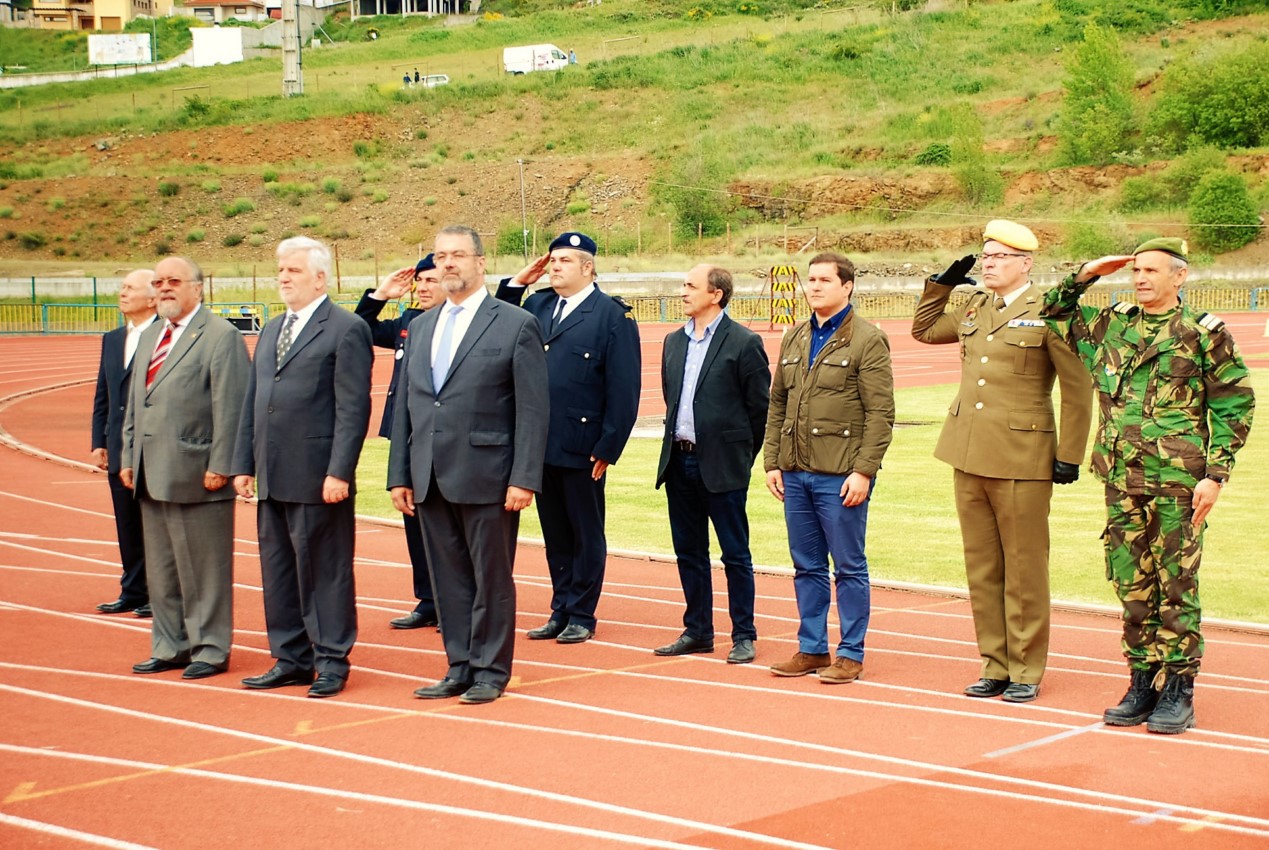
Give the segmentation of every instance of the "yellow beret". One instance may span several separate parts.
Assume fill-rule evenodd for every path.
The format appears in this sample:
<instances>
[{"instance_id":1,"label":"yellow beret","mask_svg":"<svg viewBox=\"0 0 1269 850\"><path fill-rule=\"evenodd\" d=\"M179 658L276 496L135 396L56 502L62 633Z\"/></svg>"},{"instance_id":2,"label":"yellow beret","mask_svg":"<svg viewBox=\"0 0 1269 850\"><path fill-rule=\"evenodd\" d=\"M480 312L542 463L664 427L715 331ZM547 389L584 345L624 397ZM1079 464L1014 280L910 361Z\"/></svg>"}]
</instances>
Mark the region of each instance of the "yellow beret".
<instances>
[{"instance_id":1,"label":"yellow beret","mask_svg":"<svg viewBox=\"0 0 1269 850\"><path fill-rule=\"evenodd\" d=\"M1038 247L1038 241L1035 235L1031 230L1024 226L1008 220L992 220L986 226L984 232L984 242L993 240L1021 251L1035 251Z\"/></svg>"}]
</instances>

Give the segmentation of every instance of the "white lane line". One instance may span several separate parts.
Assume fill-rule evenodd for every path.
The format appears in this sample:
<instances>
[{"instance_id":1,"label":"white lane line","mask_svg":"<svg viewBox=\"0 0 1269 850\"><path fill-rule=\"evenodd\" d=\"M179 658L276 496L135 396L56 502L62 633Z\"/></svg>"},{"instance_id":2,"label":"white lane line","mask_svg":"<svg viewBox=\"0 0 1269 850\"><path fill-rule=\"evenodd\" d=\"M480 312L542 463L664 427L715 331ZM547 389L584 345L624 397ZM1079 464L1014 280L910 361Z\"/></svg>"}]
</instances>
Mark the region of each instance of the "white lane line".
<instances>
[{"instance_id":1,"label":"white lane line","mask_svg":"<svg viewBox=\"0 0 1269 850\"><path fill-rule=\"evenodd\" d=\"M1010 747L1000 749L984 754L984 758L997 758L1023 751L1055 742L1075 737L1101 728L1101 722L1076 728L1050 736Z\"/></svg>"},{"instance_id":2,"label":"white lane line","mask_svg":"<svg viewBox=\"0 0 1269 850\"><path fill-rule=\"evenodd\" d=\"M68 828L7 814L0 812L0 823L37 832L78 841L97 846L112 848L119 850L158 850L153 847Z\"/></svg>"},{"instance_id":3,"label":"white lane line","mask_svg":"<svg viewBox=\"0 0 1269 850\"><path fill-rule=\"evenodd\" d=\"M167 774L173 774L317 795L496 822L627 844L671 850L701 850L699 845L691 845L639 836L481 810L429 803L407 799L276 780L271 780L230 773L87 754L48 750L0 743L0 750L25 755L85 762ZM120 843L105 846L138 847L142 845Z\"/></svg>"},{"instance_id":4,"label":"white lane line","mask_svg":"<svg viewBox=\"0 0 1269 850\"><path fill-rule=\"evenodd\" d=\"M0 497L5 497L36 504L46 507L57 508L77 513L85 514L109 520L113 523L115 514L91 510L77 507L58 502L30 497L6 491L0 491Z\"/></svg>"},{"instance_id":5,"label":"white lane line","mask_svg":"<svg viewBox=\"0 0 1269 850\"><path fill-rule=\"evenodd\" d=\"M147 712L0 683L0 690L30 697L97 710L141 720L212 733L288 749L298 750L383 767L391 768L436 778L602 812L630 817L763 844L800 850L827 850L822 847L714 824L514 784L321 746Z\"/></svg>"},{"instance_id":6,"label":"white lane line","mask_svg":"<svg viewBox=\"0 0 1269 850\"><path fill-rule=\"evenodd\" d=\"M1112 806L942 780L934 780L897 773L814 763L708 748L570 730L561 726L545 727L449 714L413 712L402 709L396 713L465 721L485 726L528 729L549 734L608 740L616 743L686 751L702 755L753 761L892 782L999 797L1012 800L1134 817L1168 808L1186 815L1161 819L1187 826L1199 824L1244 834L1269 837L1269 819L1165 803L1147 799L901 758L867 753L658 717L652 717L617 710L561 704L554 700L514 694L512 698L599 712L603 714L726 736L766 742L864 760L918 771L950 774L966 780L1025 788L1046 793L1108 800L1122 805ZM39 697L189 727L360 761L502 788L504 784L334 749L248 733L160 715L146 715L131 710L60 695L0 684L0 689ZM560 796L515 786L504 786L551 798ZM583 805L612 806L575 798L565 798ZM353 707L359 704L342 701L338 705Z\"/></svg>"}]
</instances>

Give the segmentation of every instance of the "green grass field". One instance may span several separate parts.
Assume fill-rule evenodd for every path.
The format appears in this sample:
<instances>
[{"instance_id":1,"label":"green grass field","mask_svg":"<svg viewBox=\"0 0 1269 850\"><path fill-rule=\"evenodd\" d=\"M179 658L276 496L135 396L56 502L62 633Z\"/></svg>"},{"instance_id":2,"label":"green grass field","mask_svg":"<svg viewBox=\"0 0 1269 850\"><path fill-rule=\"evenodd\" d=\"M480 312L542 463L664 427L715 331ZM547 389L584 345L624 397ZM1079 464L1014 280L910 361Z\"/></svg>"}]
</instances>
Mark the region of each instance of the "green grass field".
<instances>
[{"instance_id":1,"label":"green grass field","mask_svg":"<svg viewBox=\"0 0 1269 850\"><path fill-rule=\"evenodd\" d=\"M899 426L875 489L869 520L868 554L873 578L964 588L961 543L953 499L951 469L931 456L954 385L901 390L896 395ZM1269 445L1254 429L1248 445L1240 452L1232 483L1227 487L1210 519L1202 573L1203 608L1208 616L1269 624L1269 528L1263 519L1263 503L1269 495ZM1086 470L1079 483L1055 489L1050 521L1052 594L1055 600L1116 604L1106 580L1100 540L1105 518L1101 485ZM619 464L611 469L607 486L609 546L613 548L672 554L664 494L653 487L660 444L658 439L633 438ZM755 468L748 497L752 548L755 564L789 567L787 540L780 504L767 493L760 463ZM359 514L396 517L384 488L388 442L377 437L367 442L359 472ZM541 537L535 511L526 510L521 527L522 537ZM1254 370L1253 382L1262 399L1269 390L1269 372Z\"/></svg>"}]
</instances>

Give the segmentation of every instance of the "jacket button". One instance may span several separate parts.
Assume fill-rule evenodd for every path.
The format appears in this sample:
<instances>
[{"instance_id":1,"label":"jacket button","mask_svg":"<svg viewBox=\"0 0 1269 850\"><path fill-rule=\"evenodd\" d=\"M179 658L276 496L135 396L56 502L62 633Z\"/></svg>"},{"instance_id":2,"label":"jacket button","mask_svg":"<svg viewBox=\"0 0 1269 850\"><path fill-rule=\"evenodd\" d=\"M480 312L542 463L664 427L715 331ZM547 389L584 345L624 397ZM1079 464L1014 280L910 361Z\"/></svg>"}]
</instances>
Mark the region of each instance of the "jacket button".
<instances>
[{"instance_id":1,"label":"jacket button","mask_svg":"<svg viewBox=\"0 0 1269 850\"><path fill-rule=\"evenodd\" d=\"M591 358L590 357L590 353L588 352L584 354L584 358L587 359Z\"/></svg>"},{"instance_id":2,"label":"jacket button","mask_svg":"<svg viewBox=\"0 0 1269 850\"><path fill-rule=\"evenodd\" d=\"M266 411L270 414L271 414L275 411L274 410L273 406L269 406Z\"/></svg>"},{"instance_id":3,"label":"jacket button","mask_svg":"<svg viewBox=\"0 0 1269 850\"><path fill-rule=\"evenodd\" d=\"M984 406L983 402L978 402L975 404L975 408L981 410Z\"/></svg>"},{"instance_id":4,"label":"jacket button","mask_svg":"<svg viewBox=\"0 0 1269 850\"><path fill-rule=\"evenodd\" d=\"M587 418L588 417L581 417L580 421L581 423L585 423L588 421Z\"/></svg>"},{"instance_id":5,"label":"jacket button","mask_svg":"<svg viewBox=\"0 0 1269 850\"><path fill-rule=\"evenodd\" d=\"M812 428L812 432L813 434L817 434L819 433L819 429L817 428Z\"/></svg>"},{"instance_id":6,"label":"jacket button","mask_svg":"<svg viewBox=\"0 0 1269 850\"><path fill-rule=\"evenodd\" d=\"M433 406L439 408L441 405L442 404L438 401L435 401Z\"/></svg>"},{"instance_id":7,"label":"jacket button","mask_svg":"<svg viewBox=\"0 0 1269 850\"><path fill-rule=\"evenodd\" d=\"M280 381L280 376L275 376L274 380L276 382Z\"/></svg>"},{"instance_id":8,"label":"jacket button","mask_svg":"<svg viewBox=\"0 0 1269 850\"><path fill-rule=\"evenodd\" d=\"M782 365L784 365L788 363L788 358L783 358L781 362L782 362Z\"/></svg>"},{"instance_id":9,"label":"jacket button","mask_svg":"<svg viewBox=\"0 0 1269 850\"><path fill-rule=\"evenodd\" d=\"M980 378L977 382L978 387L979 386L984 386L986 382L985 379Z\"/></svg>"},{"instance_id":10,"label":"jacket button","mask_svg":"<svg viewBox=\"0 0 1269 850\"><path fill-rule=\"evenodd\" d=\"M845 436L849 436L850 435L850 431L848 429L843 431L843 435Z\"/></svg>"},{"instance_id":11,"label":"jacket button","mask_svg":"<svg viewBox=\"0 0 1269 850\"><path fill-rule=\"evenodd\" d=\"M849 360L844 358L841 362L842 367L843 366L847 366L849 362Z\"/></svg>"},{"instance_id":12,"label":"jacket button","mask_svg":"<svg viewBox=\"0 0 1269 850\"><path fill-rule=\"evenodd\" d=\"M987 363L989 358L986 356L984 356L980 358L980 362L984 364Z\"/></svg>"},{"instance_id":13,"label":"jacket button","mask_svg":"<svg viewBox=\"0 0 1269 850\"><path fill-rule=\"evenodd\" d=\"M544 351L549 351L550 347L550 345L548 344L544 344Z\"/></svg>"},{"instance_id":14,"label":"jacket button","mask_svg":"<svg viewBox=\"0 0 1269 850\"><path fill-rule=\"evenodd\" d=\"M986 341L989 342L993 341L994 337L994 335L990 334L986 336Z\"/></svg>"}]
</instances>

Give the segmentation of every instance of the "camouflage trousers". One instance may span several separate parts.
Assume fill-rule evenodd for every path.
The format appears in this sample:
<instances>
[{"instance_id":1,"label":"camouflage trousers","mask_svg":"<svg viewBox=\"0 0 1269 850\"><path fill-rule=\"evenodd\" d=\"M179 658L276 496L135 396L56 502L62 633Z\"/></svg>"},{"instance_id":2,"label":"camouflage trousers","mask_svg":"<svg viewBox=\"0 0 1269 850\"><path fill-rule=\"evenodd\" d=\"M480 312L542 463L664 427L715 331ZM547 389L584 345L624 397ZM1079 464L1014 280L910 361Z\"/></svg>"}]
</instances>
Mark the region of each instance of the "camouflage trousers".
<instances>
[{"instance_id":1,"label":"camouflage trousers","mask_svg":"<svg viewBox=\"0 0 1269 850\"><path fill-rule=\"evenodd\" d=\"M1108 580L1112 581L1123 608L1122 650L1132 669L1143 669L1161 663L1176 674L1197 675L1204 647L1201 626L1198 574L1202 553L1203 529L1192 526L1191 497L1131 495L1107 486L1106 495L1108 522L1103 536Z\"/></svg>"}]
</instances>

